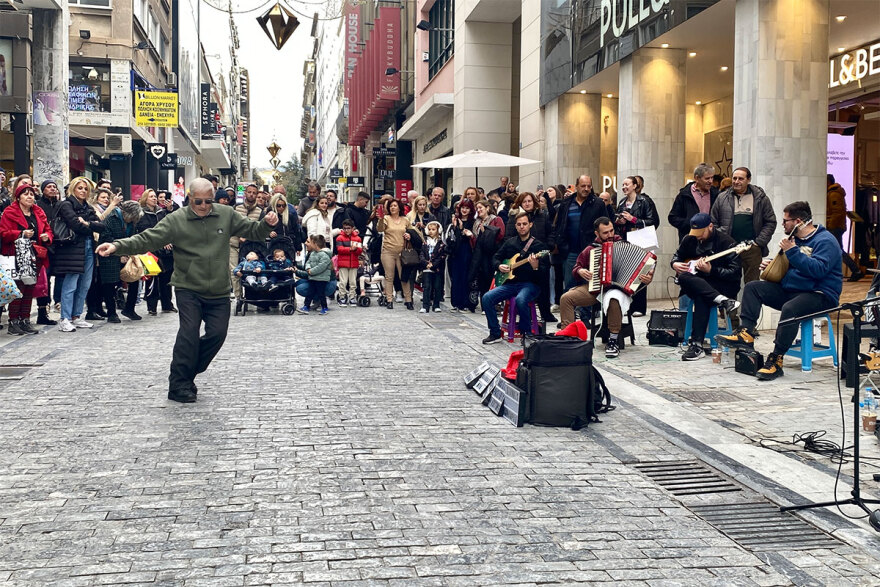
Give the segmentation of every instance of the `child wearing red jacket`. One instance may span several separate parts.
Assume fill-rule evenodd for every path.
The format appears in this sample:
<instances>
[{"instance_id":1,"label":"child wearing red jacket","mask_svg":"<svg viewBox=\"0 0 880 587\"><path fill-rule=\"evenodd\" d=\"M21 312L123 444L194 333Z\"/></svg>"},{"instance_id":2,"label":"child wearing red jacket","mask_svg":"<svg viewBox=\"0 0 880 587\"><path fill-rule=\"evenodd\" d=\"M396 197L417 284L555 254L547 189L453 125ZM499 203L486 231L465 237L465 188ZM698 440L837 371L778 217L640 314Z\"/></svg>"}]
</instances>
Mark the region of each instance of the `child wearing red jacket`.
<instances>
[{"instance_id":1,"label":"child wearing red jacket","mask_svg":"<svg viewBox=\"0 0 880 587\"><path fill-rule=\"evenodd\" d=\"M339 307L345 307L349 305L357 307L357 275L359 264L359 259L363 249L362 240L354 228L354 223L349 219L345 219L342 224L342 230L336 238L336 242L338 273L338 285L340 297Z\"/></svg>"}]
</instances>

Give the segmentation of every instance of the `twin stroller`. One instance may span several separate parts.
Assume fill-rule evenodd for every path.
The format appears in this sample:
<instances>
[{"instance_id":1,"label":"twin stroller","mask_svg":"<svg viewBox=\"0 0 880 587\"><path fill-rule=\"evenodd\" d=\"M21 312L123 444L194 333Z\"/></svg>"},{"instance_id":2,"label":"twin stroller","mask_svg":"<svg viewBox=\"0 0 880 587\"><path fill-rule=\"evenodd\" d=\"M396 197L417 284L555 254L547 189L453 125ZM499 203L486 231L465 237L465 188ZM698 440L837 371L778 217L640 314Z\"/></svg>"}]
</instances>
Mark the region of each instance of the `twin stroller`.
<instances>
[{"instance_id":1,"label":"twin stroller","mask_svg":"<svg viewBox=\"0 0 880 587\"><path fill-rule=\"evenodd\" d=\"M264 269L259 272L242 270L241 283L244 295L236 304L234 315L246 315L249 304L264 309L280 306L282 315L291 315L295 313L296 307L294 276L292 271L275 271ZM249 253L254 252L260 261L267 264L273 260L274 251L280 249L291 262L295 262L297 252L292 239L286 236L280 236L265 242L247 241L242 244L239 250L239 261L246 258Z\"/></svg>"}]
</instances>

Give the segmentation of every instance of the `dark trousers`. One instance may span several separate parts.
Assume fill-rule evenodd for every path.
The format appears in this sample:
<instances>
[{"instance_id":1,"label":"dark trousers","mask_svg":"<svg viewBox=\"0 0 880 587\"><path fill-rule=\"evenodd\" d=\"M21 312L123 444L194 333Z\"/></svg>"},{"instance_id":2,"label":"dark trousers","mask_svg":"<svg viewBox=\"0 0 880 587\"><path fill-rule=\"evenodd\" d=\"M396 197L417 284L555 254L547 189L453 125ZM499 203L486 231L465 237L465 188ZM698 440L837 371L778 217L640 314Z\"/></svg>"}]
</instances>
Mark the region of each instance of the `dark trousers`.
<instances>
[{"instance_id":1,"label":"dark trousers","mask_svg":"<svg viewBox=\"0 0 880 587\"><path fill-rule=\"evenodd\" d=\"M439 308L440 303L443 298L443 277L442 272L422 272L423 300L422 305L424 309L429 310L433 308Z\"/></svg>"},{"instance_id":2,"label":"dark trousers","mask_svg":"<svg viewBox=\"0 0 880 587\"><path fill-rule=\"evenodd\" d=\"M125 307L124 310L129 313L134 312L136 306L140 281L136 281L128 284Z\"/></svg>"},{"instance_id":3,"label":"dark trousers","mask_svg":"<svg viewBox=\"0 0 880 587\"><path fill-rule=\"evenodd\" d=\"M739 289L739 282L723 281L709 277L705 278L698 274L685 273L678 276L678 283L684 293L694 301L692 328L690 342L701 344L705 336L708 325L710 308L717 305L714 300L717 296L722 295L735 299Z\"/></svg>"},{"instance_id":4,"label":"dark trousers","mask_svg":"<svg viewBox=\"0 0 880 587\"><path fill-rule=\"evenodd\" d=\"M784 290L780 284L763 281L755 281L749 283L745 286L740 314L742 325L749 328L754 328L759 318L762 305L766 305L777 310L781 310L780 321L809 314L833 307L837 304L823 294L815 292L797 292ZM777 327L774 343L774 353L784 355L790 348L798 333L799 324L796 322Z\"/></svg>"},{"instance_id":5,"label":"dark trousers","mask_svg":"<svg viewBox=\"0 0 880 587\"><path fill-rule=\"evenodd\" d=\"M145 281L145 289L144 298L147 304L148 311L156 312L160 301L163 310L169 310L174 307L171 298L171 288L170 284L171 274L167 274L163 271L158 275L151 278Z\"/></svg>"},{"instance_id":6,"label":"dark trousers","mask_svg":"<svg viewBox=\"0 0 880 587\"><path fill-rule=\"evenodd\" d=\"M558 306L562 296L565 292L564 285L564 280L563 263L552 263L554 278L554 297Z\"/></svg>"},{"instance_id":7,"label":"dark trousers","mask_svg":"<svg viewBox=\"0 0 880 587\"><path fill-rule=\"evenodd\" d=\"M230 305L228 297L216 298L205 298L189 290L178 289L176 294L179 316L179 327L170 368L169 390L189 389L197 375L205 371L222 347L227 335L230 313ZM203 322L205 333L200 336L200 330Z\"/></svg>"},{"instance_id":8,"label":"dark trousers","mask_svg":"<svg viewBox=\"0 0 880 587\"><path fill-rule=\"evenodd\" d=\"M101 283L101 292L103 300L107 310L108 317L117 316L116 298L115 293L116 295L117 283Z\"/></svg>"},{"instance_id":9,"label":"dark trousers","mask_svg":"<svg viewBox=\"0 0 880 587\"><path fill-rule=\"evenodd\" d=\"M86 296L86 306L88 312L100 314L103 312L102 304L101 285L97 269L96 271L93 271L92 281Z\"/></svg>"},{"instance_id":10,"label":"dark trousers","mask_svg":"<svg viewBox=\"0 0 880 587\"><path fill-rule=\"evenodd\" d=\"M314 301L318 301L323 309L327 308L327 298L325 294L327 289L327 282L321 281L308 280L308 289L305 298L305 307L309 307Z\"/></svg>"}]
</instances>

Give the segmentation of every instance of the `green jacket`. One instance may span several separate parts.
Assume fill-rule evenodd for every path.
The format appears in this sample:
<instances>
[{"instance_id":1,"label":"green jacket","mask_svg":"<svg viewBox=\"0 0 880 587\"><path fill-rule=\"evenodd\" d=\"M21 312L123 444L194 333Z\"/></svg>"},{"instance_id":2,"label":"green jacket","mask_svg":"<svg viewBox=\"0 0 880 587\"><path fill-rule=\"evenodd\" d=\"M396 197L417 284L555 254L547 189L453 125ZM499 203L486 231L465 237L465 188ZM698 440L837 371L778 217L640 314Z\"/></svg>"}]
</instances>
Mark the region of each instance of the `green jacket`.
<instances>
[{"instance_id":1,"label":"green jacket","mask_svg":"<svg viewBox=\"0 0 880 587\"><path fill-rule=\"evenodd\" d=\"M332 259L328 249L321 249L323 250L314 251L308 254L305 263L305 270L309 271L308 279L313 281L330 282L332 277Z\"/></svg>"},{"instance_id":2,"label":"green jacket","mask_svg":"<svg viewBox=\"0 0 880 587\"><path fill-rule=\"evenodd\" d=\"M199 217L188 207L184 207L166 216L154 227L131 237L114 241L117 255L139 254L160 249L168 244L173 244L174 268L171 283L174 287L188 290L207 298L219 298L228 296L231 289L231 276L229 266L230 237L237 236L256 241L264 241L273 228L264 221L258 222L244 217L236 212L232 207L215 204L207 216Z\"/></svg>"}]
</instances>

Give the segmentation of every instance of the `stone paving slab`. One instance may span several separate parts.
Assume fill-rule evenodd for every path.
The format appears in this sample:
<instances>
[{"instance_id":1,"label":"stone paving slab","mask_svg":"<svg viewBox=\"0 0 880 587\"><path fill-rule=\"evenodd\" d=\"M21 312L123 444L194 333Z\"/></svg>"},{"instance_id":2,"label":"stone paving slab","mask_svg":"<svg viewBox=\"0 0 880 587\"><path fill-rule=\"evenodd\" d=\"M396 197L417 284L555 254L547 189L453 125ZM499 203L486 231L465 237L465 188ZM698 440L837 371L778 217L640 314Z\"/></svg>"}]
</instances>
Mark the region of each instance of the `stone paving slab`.
<instances>
[{"instance_id":1,"label":"stone paving slab","mask_svg":"<svg viewBox=\"0 0 880 587\"><path fill-rule=\"evenodd\" d=\"M622 408L582 431L528 426L519 430L491 414L461 382L462 374L485 358L501 363L511 346L483 347L475 316L442 314L423 319L416 313L376 308L333 309L328 316L251 315L232 318L229 340L210 370L199 379L199 403L181 406L165 400L168 361L176 329L176 317L167 315L64 335L54 330L6 344L0 351L0 364L45 363L0 389L0 471L0 580L17 585L143 584L148 585L528 585L544 583L605 583L617 585L705 585L872 584L880 581L876 554L842 543L837 548L779 553L770 558L748 551L724 536L628 464L636 460L683 460L695 457L645 428Z\"/></svg>"}]
</instances>

